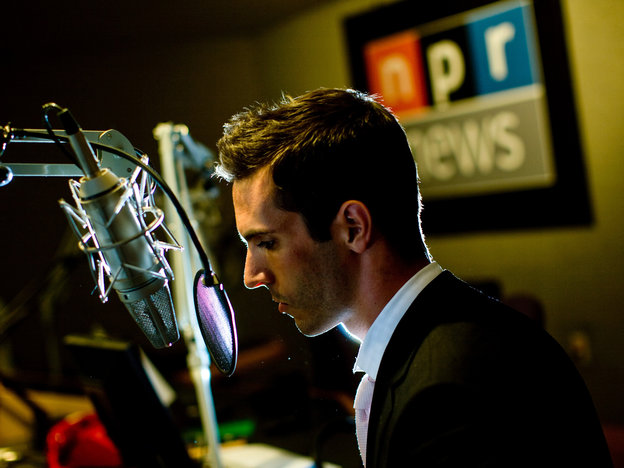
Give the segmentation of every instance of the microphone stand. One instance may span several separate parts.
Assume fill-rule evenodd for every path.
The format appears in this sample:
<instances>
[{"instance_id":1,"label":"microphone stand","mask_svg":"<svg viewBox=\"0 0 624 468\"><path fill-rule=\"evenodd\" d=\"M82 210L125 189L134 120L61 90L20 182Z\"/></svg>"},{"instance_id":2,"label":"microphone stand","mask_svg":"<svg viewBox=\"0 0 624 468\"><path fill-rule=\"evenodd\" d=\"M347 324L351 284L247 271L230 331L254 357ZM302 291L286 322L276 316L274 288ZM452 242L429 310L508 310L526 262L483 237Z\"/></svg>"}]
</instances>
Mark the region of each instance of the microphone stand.
<instances>
[{"instance_id":1,"label":"microphone stand","mask_svg":"<svg viewBox=\"0 0 624 468\"><path fill-rule=\"evenodd\" d=\"M194 273L201 268L201 262L195 250L185 249L178 255L173 256L171 263L176 281L172 282L174 305L188 351L187 362L198 400L199 412L208 448L206 461L210 467L222 468L217 421L211 387L210 356L205 342L202 337L195 310L193 289ZM158 142L162 176L180 202L193 224L197 224L194 216L182 160L176 157L176 152L181 146L187 151L192 151L196 148L185 143L191 142L187 127L183 125L174 125L170 123L161 123L154 128L154 136ZM174 237L178 239L182 245L190 245L188 234L179 220L171 203L167 200L164 209L169 220L168 225ZM210 250L206 250L208 255L211 256Z\"/></svg>"},{"instance_id":2,"label":"microphone stand","mask_svg":"<svg viewBox=\"0 0 624 468\"><path fill-rule=\"evenodd\" d=\"M204 463L211 468L224 468L221 461L218 429L210 382L210 356L199 326L195 311L193 286L194 282L194 273L204 266L195 250L191 248L181 250L180 255L174 255L172 261L175 277L180 281L172 281L175 306L188 351L187 362L195 388L200 412L200 416L208 447ZM184 126L173 127L169 124L161 124L153 131L159 144L163 177L181 203L187 213L193 213L181 161L174 161L174 146ZM48 163L3 163L1 167L6 178L0 182L0 186L10 183L13 177L80 177L84 172L74 164ZM125 136L116 130L98 131L82 131L89 142L103 144L133 154L133 146ZM53 143L40 129L25 129L18 135L11 134L11 129L7 126L2 129L0 155L3 153L9 141L13 143ZM137 167L127 160L107 151L101 151L98 156L103 167L110 168L115 174L130 174ZM179 239L184 239L179 245L191 246L191 240L169 198L166 197L166 210L171 217L168 228ZM53 132L59 136L67 135L61 129Z\"/></svg>"}]
</instances>

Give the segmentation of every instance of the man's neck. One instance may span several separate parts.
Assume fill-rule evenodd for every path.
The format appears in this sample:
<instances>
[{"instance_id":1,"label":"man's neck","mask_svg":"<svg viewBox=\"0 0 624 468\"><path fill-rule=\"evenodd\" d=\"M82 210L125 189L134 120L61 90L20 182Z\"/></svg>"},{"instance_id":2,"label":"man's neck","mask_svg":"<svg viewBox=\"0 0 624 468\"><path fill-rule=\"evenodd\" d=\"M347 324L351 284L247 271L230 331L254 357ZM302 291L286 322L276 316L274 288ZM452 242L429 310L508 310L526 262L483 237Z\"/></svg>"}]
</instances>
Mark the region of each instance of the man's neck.
<instances>
[{"instance_id":1,"label":"man's neck","mask_svg":"<svg viewBox=\"0 0 624 468\"><path fill-rule=\"evenodd\" d=\"M407 263L400 261L392 261L392 257L386 257L384 261L376 262L363 260L358 291L356 296L355 311L350 320L344 323L349 332L361 341L363 341L369 329L385 306L403 285L419 271L430 263L429 260L420 260Z\"/></svg>"}]
</instances>

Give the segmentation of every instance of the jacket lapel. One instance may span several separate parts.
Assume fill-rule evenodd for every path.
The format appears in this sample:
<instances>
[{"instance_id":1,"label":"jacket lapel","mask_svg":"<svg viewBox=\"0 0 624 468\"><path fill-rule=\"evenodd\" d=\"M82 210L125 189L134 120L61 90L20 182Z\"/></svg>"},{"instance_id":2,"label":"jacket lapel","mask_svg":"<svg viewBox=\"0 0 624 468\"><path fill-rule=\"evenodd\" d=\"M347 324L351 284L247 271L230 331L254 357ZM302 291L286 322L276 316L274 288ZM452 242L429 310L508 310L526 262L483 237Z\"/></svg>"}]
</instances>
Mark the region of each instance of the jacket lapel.
<instances>
[{"instance_id":1,"label":"jacket lapel","mask_svg":"<svg viewBox=\"0 0 624 468\"><path fill-rule=\"evenodd\" d=\"M370 466L375 466L376 452L385 434L385 427L392 414L393 406L388 404L394 399L383 398L382 395L392 395L396 387L403 379L414 356L429 333L438 324L438 319L434 311L439 293L452 294L453 285L460 281L448 271L444 271L428 285L421 292L410 306L401 320L390 340L382 358L375 386L371 408L367 440L367 458Z\"/></svg>"}]
</instances>

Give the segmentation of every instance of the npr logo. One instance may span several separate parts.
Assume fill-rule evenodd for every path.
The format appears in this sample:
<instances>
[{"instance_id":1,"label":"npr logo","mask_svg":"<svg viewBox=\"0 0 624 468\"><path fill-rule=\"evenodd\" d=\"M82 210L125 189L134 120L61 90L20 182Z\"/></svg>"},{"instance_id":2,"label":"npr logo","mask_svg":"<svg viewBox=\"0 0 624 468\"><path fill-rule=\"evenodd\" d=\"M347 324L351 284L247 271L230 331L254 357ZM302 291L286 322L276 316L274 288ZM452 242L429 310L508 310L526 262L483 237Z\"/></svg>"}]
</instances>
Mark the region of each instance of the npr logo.
<instances>
[{"instance_id":1,"label":"npr logo","mask_svg":"<svg viewBox=\"0 0 624 468\"><path fill-rule=\"evenodd\" d=\"M536 53L532 38L532 29L526 15L530 14L526 5L491 14L487 11L464 15L464 24L426 35L418 30L411 30L370 42L364 49L370 90L383 96L386 104L400 114L418 110L424 107L445 105L450 102L533 84L538 81L535 62ZM422 27L424 32L433 27ZM527 28L531 34L527 36Z\"/></svg>"},{"instance_id":2,"label":"npr logo","mask_svg":"<svg viewBox=\"0 0 624 468\"><path fill-rule=\"evenodd\" d=\"M382 95L384 101L402 120L419 167L424 195L455 195L473 191L498 191L513 187L550 184L553 179L544 90L541 83L530 7L524 2L502 2L369 42L363 49L370 92Z\"/></svg>"}]
</instances>

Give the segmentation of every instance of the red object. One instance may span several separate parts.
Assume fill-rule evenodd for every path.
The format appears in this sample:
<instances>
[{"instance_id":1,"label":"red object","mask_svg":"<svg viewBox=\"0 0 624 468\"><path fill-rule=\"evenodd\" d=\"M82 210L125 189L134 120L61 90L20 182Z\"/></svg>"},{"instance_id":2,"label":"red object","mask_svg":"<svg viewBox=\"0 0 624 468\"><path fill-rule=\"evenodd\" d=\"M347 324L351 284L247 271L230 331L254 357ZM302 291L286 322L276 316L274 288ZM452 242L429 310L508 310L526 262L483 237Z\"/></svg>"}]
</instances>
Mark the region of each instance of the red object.
<instances>
[{"instance_id":1,"label":"red object","mask_svg":"<svg viewBox=\"0 0 624 468\"><path fill-rule=\"evenodd\" d=\"M95 413L77 416L69 416L53 426L47 436L47 460L49 468L69 468L92 467L122 468L123 464L119 451L108 436L105 428Z\"/></svg>"},{"instance_id":2,"label":"red object","mask_svg":"<svg viewBox=\"0 0 624 468\"><path fill-rule=\"evenodd\" d=\"M425 77L424 62L421 49L420 38L415 31L409 30L387 37L371 41L367 43L364 50L367 76L370 92L381 95L385 105L389 106L399 118L413 114L428 105L427 89Z\"/></svg>"}]
</instances>

